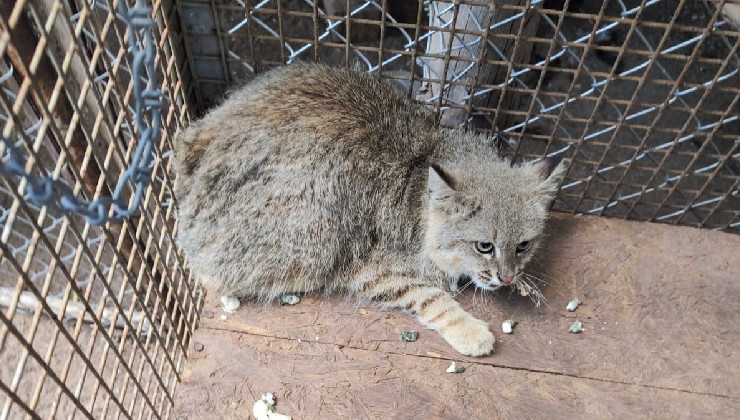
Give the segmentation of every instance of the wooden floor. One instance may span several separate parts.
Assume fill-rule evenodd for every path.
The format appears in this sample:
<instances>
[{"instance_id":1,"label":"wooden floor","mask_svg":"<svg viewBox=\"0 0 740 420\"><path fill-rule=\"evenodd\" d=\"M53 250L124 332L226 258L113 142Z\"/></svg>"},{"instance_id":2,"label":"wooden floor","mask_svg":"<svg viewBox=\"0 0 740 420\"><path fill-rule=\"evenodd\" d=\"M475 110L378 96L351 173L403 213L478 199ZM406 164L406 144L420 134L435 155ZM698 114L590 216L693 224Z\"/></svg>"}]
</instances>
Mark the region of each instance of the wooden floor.
<instances>
[{"instance_id":1,"label":"wooden floor","mask_svg":"<svg viewBox=\"0 0 740 420\"><path fill-rule=\"evenodd\" d=\"M550 224L550 238L533 272L550 283L543 289L549 303L536 309L528 299L504 292L492 297L466 291L460 300L475 315L488 321L497 337L496 354L481 359L463 357L451 350L436 333L419 326L412 318L401 313L363 306L335 297L306 297L296 306L265 306L248 302L227 319L213 297L207 305L177 392L175 418L249 419L252 405L263 392L275 393L277 411L297 419L434 418L454 419L529 418L735 418L740 414L740 237L711 231L586 217L555 216ZM501 322L510 317L519 322L511 336L501 333ZM420 331L417 342L402 342L399 333L412 328ZM565 331L575 319L583 321L585 332L575 335ZM584 303L574 312L565 311L566 303L575 296ZM444 372L452 360L467 370L454 375Z\"/></svg>"}]
</instances>

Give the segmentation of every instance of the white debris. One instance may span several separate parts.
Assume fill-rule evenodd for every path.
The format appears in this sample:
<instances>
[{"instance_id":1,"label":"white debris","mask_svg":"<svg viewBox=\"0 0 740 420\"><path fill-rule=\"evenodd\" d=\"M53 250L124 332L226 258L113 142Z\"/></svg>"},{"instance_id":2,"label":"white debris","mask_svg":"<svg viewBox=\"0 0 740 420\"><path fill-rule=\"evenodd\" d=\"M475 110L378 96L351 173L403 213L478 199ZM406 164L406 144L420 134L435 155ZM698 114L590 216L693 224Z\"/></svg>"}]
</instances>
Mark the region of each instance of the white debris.
<instances>
[{"instance_id":1,"label":"white debris","mask_svg":"<svg viewBox=\"0 0 740 420\"><path fill-rule=\"evenodd\" d=\"M576 321L568 328L567 332L576 334L584 331L583 325L581 321Z\"/></svg>"},{"instance_id":2,"label":"white debris","mask_svg":"<svg viewBox=\"0 0 740 420\"><path fill-rule=\"evenodd\" d=\"M275 400L272 393L264 393L259 400L254 403L252 413L257 420L291 420L291 417L275 412Z\"/></svg>"},{"instance_id":3,"label":"white debris","mask_svg":"<svg viewBox=\"0 0 740 420\"><path fill-rule=\"evenodd\" d=\"M518 324L514 320L510 319L506 319L502 324L502 331L507 334L511 334L513 332L513 328Z\"/></svg>"},{"instance_id":4,"label":"white debris","mask_svg":"<svg viewBox=\"0 0 740 420\"><path fill-rule=\"evenodd\" d=\"M223 320L229 319L228 318L225 314L221 314L223 315L220 315L220 319Z\"/></svg>"},{"instance_id":5,"label":"white debris","mask_svg":"<svg viewBox=\"0 0 740 420\"><path fill-rule=\"evenodd\" d=\"M270 407L265 402L260 399L254 403L252 412L256 420L269 420L268 414L268 410Z\"/></svg>"},{"instance_id":6,"label":"white debris","mask_svg":"<svg viewBox=\"0 0 740 420\"><path fill-rule=\"evenodd\" d=\"M266 393L261 396L260 400L270 407L274 407L276 403L275 404L275 399L273 394L271 393Z\"/></svg>"},{"instance_id":7,"label":"white debris","mask_svg":"<svg viewBox=\"0 0 740 420\"><path fill-rule=\"evenodd\" d=\"M223 310L227 313L232 314L236 312L240 306L240 301L236 297L228 295L223 295L225 296L221 296L220 301L222 305Z\"/></svg>"},{"instance_id":8,"label":"white debris","mask_svg":"<svg viewBox=\"0 0 740 420\"><path fill-rule=\"evenodd\" d=\"M572 299L574 300L569 301L566 307L567 310L571 312L575 311L580 304L581 303L579 299L577 298Z\"/></svg>"},{"instance_id":9,"label":"white debris","mask_svg":"<svg viewBox=\"0 0 740 420\"><path fill-rule=\"evenodd\" d=\"M527 285L520 281L516 283L516 286L521 296L529 296L531 292L532 294L532 290L531 286Z\"/></svg>"},{"instance_id":10,"label":"white debris","mask_svg":"<svg viewBox=\"0 0 740 420\"><path fill-rule=\"evenodd\" d=\"M294 295L282 295L280 299L283 304L291 305L295 305L300 302L300 298L298 296Z\"/></svg>"},{"instance_id":11,"label":"white debris","mask_svg":"<svg viewBox=\"0 0 740 420\"><path fill-rule=\"evenodd\" d=\"M453 361L449 367L446 370L447 373L461 373L465 371L465 368L461 366L456 366L456 363Z\"/></svg>"}]
</instances>

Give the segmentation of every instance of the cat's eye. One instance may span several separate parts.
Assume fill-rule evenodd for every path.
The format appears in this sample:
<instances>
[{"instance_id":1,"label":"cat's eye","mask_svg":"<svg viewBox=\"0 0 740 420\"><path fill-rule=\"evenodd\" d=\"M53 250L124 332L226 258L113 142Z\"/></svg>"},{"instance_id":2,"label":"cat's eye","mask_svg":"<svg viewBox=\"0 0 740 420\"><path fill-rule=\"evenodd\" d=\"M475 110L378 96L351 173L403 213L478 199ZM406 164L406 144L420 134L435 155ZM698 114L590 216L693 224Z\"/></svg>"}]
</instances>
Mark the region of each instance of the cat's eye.
<instances>
[{"instance_id":1,"label":"cat's eye","mask_svg":"<svg viewBox=\"0 0 740 420\"><path fill-rule=\"evenodd\" d=\"M517 253L521 253L524 252L530 248L531 244L531 242L529 241L525 241L518 244L516 250Z\"/></svg>"},{"instance_id":2,"label":"cat's eye","mask_svg":"<svg viewBox=\"0 0 740 420\"><path fill-rule=\"evenodd\" d=\"M489 242L483 242L479 241L475 243L475 248L477 252L484 254L491 254L494 249L494 244Z\"/></svg>"}]
</instances>

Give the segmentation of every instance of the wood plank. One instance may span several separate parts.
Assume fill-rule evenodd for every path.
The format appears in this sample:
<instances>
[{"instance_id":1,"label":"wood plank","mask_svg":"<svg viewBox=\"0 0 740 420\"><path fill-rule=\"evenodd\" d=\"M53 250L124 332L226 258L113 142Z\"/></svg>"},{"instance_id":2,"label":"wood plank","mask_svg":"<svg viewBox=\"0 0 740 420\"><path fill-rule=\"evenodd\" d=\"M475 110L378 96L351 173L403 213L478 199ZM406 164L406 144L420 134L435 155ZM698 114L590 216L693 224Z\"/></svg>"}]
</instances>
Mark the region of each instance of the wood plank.
<instances>
[{"instance_id":1,"label":"wood plank","mask_svg":"<svg viewBox=\"0 0 740 420\"><path fill-rule=\"evenodd\" d=\"M463 363L467 370L460 374L444 373L450 361L438 358L359 349L295 339L280 339L203 327L198 333L198 340L207 344L200 352L195 352L185 370L186 381L178 388L175 418L188 419L214 418L241 419L250 417L252 403L264 392L273 392L277 400L277 411L297 419L334 419L397 418L432 419L559 418L729 418L740 409L740 401L736 399L543 373L497 367L487 364Z\"/></svg>"},{"instance_id":2,"label":"wood plank","mask_svg":"<svg viewBox=\"0 0 740 420\"><path fill-rule=\"evenodd\" d=\"M697 229L596 218L557 215L551 223L549 245L539 253L540 266L532 268L550 283L542 290L550 303L536 309L527 298L500 293L496 296L482 296L467 290L459 300L474 314L490 323L498 340L496 354L475 360L458 355L434 332L423 328L407 315L357 303L341 297L308 296L296 306L267 306L246 301L237 313L221 321L222 310L211 300L206 307L202 327L244 332L253 335L309 341L392 354L426 356L541 372L735 398L740 397L740 354L736 351L740 337L740 262L737 257L740 236ZM407 328L420 330L419 340L413 343L402 342L398 335ZM512 335L501 334L500 323L508 317L520 321ZM567 327L576 319L582 320L587 331L577 335L565 333ZM565 310L566 302L576 295L584 302L574 314Z\"/></svg>"}]
</instances>

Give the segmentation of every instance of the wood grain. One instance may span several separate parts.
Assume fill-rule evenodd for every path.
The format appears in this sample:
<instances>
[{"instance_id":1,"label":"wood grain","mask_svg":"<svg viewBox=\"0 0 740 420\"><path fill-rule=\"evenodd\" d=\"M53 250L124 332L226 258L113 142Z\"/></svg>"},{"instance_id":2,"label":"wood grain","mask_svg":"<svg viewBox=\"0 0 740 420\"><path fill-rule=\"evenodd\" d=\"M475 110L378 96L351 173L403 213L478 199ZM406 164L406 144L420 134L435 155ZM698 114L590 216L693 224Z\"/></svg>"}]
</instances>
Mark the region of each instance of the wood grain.
<instances>
[{"instance_id":1,"label":"wood grain","mask_svg":"<svg viewBox=\"0 0 740 420\"><path fill-rule=\"evenodd\" d=\"M300 418L404 418L404 412L423 418L477 418L568 417L727 417L740 405L740 356L736 349L740 339L740 262L737 258L739 236L697 229L596 218L557 215L551 220L548 245L539 254L539 266L531 268L550 283L542 289L550 304L536 309L528 299L503 293L489 297L467 290L459 300L475 315L489 322L498 339L495 355L477 359L458 356L435 332L422 328L411 317L338 297L308 296L295 306L267 306L245 301L237 313L220 320L221 310L212 298L206 307L202 326L193 339L205 348L189 362L179 391L177 412L187 418L199 412L201 404L226 415L232 401L246 411L262 392L278 392L278 411ZM467 368L466 373L451 376L443 372L453 359ZM519 321L512 335L501 334L501 322L509 317ZM575 335L564 332L575 319L583 321L586 332ZM418 341L402 342L399 334L406 329L420 330ZM566 312L565 305L574 296L583 302L576 312ZM196 405L194 394L206 399ZM228 377L229 392L223 388Z\"/></svg>"}]
</instances>

